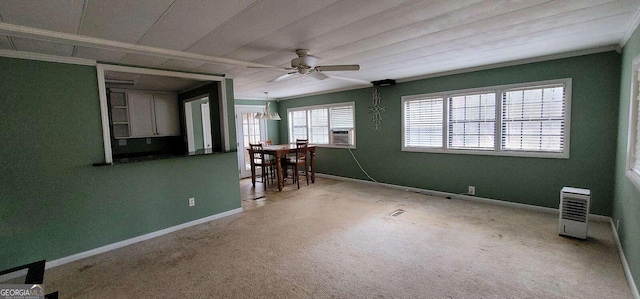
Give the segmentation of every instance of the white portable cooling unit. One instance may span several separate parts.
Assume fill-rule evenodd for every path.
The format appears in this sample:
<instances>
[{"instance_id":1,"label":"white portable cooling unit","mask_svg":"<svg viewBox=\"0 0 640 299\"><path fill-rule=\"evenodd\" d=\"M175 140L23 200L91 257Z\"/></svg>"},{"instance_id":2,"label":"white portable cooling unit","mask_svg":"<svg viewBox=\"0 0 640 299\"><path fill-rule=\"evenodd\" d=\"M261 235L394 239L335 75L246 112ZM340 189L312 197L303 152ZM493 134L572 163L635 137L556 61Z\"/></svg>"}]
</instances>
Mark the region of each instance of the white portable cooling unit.
<instances>
[{"instance_id":1,"label":"white portable cooling unit","mask_svg":"<svg viewBox=\"0 0 640 299\"><path fill-rule=\"evenodd\" d=\"M559 213L559 235L568 236L583 239L587 239L588 220L590 201L590 190L568 187L564 187L561 191Z\"/></svg>"}]
</instances>

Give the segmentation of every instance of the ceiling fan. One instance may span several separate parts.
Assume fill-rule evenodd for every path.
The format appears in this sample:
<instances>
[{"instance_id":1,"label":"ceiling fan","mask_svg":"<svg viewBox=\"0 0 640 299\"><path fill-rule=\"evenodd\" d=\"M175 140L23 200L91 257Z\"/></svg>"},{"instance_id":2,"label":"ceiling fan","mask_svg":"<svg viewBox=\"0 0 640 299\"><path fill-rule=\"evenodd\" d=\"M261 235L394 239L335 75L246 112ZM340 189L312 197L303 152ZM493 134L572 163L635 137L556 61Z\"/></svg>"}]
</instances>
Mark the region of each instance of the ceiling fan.
<instances>
[{"instance_id":1,"label":"ceiling fan","mask_svg":"<svg viewBox=\"0 0 640 299\"><path fill-rule=\"evenodd\" d=\"M328 78L332 78L356 82L359 83L369 84L369 82L361 80L327 75L322 72L341 71L357 71L361 68L358 64L348 65L317 65L319 58L311 55L309 49L298 49L294 52L299 56L291 61L291 67L279 68L274 69L289 71L288 73L267 82L276 82L291 78L297 74L311 77L319 80L323 80Z\"/></svg>"}]
</instances>

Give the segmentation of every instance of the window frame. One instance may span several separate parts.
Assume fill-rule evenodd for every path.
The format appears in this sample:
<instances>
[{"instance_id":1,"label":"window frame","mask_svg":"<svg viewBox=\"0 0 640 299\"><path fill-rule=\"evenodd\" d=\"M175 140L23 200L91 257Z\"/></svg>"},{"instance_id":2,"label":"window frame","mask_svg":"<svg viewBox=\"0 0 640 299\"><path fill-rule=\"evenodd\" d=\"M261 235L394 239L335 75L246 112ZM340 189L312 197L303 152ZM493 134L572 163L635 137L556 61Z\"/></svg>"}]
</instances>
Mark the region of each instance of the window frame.
<instances>
[{"instance_id":1,"label":"window frame","mask_svg":"<svg viewBox=\"0 0 640 299\"><path fill-rule=\"evenodd\" d=\"M640 174L633 169L634 164L636 159L635 155L637 142L639 137L638 134L639 132L637 127L640 115L639 110L640 84L638 81L640 78L638 72L640 72L640 54L632 61L632 76L630 96L630 105L628 128L627 146L625 175L640 192Z\"/></svg>"},{"instance_id":2,"label":"window frame","mask_svg":"<svg viewBox=\"0 0 640 299\"><path fill-rule=\"evenodd\" d=\"M309 141L309 143L318 147L335 148L343 148L356 149L356 121L355 112L356 114L355 100L350 102L345 102L329 104L316 105L295 107L287 109L287 121L288 139L290 142L294 142L292 134L292 126L291 128L292 121L290 117L291 112L301 111L305 111L307 116L306 118L307 124L306 126L307 130L307 138ZM331 135L331 117L329 109L337 107L344 107L349 106L353 107L353 130L352 134L353 144L351 145L342 145L332 144ZM318 109L327 109L327 116L328 120L327 131L329 138L330 143L326 144L312 143L310 137L310 131L312 127L310 125L311 120L309 116L309 111Z\"/></svg>"},{"instance_id":3,"label":"window frame","mask_svg":"<svg viewBox=\"0 0 640 299\"><path fill-rule=\"evenodd\" d=\"M401 131L402 136L401 145L401 151L410 152L480 155L497 156L524 157L565 159L569 159L570 148L571 113L572 91L572 78L557 79L513 84L456 90L414 95L401 96ZM523 89L563 84L565 88L564 138L562 152L527 151L519 150L504 150L501 145L502 135L502 96L503 92L521 88ZM494 147L490 149L470 149L448 148L449 132L449 98L458 96L483 93L494 93L496 98L495 101L495 128ZM405 103L410 101L431 98L443 98L443 130L442 147L406 146L406 126Z\"/></svg>"}]
</instances>

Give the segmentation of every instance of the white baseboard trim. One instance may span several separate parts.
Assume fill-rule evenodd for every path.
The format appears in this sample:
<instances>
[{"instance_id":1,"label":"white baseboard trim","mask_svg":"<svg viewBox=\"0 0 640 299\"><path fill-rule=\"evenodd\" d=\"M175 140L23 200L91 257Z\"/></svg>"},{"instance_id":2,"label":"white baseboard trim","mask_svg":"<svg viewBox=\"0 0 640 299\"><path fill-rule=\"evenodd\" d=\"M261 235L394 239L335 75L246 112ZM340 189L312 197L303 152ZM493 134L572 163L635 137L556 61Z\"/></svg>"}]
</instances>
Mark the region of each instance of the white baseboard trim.
<instances>
[{"instance_id":1,"label":"white baseboard trim","mask_svg":"<svg viewBox=\"0 0 640 299\"><path fill-rule=\"evenodd\" d=\"M380 185L394 189L406 191L422 193L422 194L446 197L470 201L481 202L492 204L512 207L537 211L554 214L558 214L558 209L531 205L487 198L445 192L397 185L382 183L378 183L366 180L356 179L319 173L316 173L316 176L330 179L376 185ZM589 220L609 222L611 218L606 216L591 214L589 216Z\"/></svg>"},{"instance_id":2,"label":"white baseboard trim","mask_svg":"<svg viewBox=\"0 0 640 299\"><path fill-rule=\"evenodd\" d=\"M614 222L611 217L609 220L613 236L616 243L624 272L626 277L632 294L634 299L640 299L640 294L634 280L627 261L615 226Z\"/></svg>"},{"instance_id":3,"label":"white baseboard trim","mask_svg":"<svg viewBox=\"0 0 640 299\"><path fill-rule=\"evenodd\" d=\"M45 270L46 269L52 268L91 256L106 252L126 246L143 241L174 232L186 228L218 219L236 214L242 212L243 208L239 208L213 215L174 226L125 240L100 247L76 254L50 261L46 262Z\"/></svg>"}]
</instances>

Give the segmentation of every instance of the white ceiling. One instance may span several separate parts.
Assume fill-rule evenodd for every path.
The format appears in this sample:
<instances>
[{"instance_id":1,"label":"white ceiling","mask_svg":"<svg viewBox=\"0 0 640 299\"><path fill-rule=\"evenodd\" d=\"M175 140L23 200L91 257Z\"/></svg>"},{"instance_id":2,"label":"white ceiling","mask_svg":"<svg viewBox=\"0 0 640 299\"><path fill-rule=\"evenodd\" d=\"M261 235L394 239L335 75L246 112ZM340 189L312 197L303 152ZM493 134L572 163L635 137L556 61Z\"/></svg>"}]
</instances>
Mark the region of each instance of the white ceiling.
<instances>
[{"instance_id":1,"label":"white ceiling","mask_svg":"<svg viewBox=\"0 0 640 299\"><path fill-rule=\"evenodd\" d=\"M0 30L0 49L93 59L102 62L212 74L224 74L234 78L235 98L263 98L266 90L273 99L357 87L358 83L330 78L322 81L304 77L279 82L267 83L285 72L240 67L237 61L284 67L295 57L295 48L309 48L312 55L320 57L319 65L336 64L361 64L359 72L337 72L329 74L367 81L408 78L576 51L619 45L626 41L639 19L640 0L439 0L419 1L397 0L143 0L67 0L61 1L39 0L0 0L0 22L52 31L34 35L24 35L13 29ZM85 43L50 38L55 32L102 39L107 41ZM232 64L211 63L219 58L233 59ZM109 44L114 41L126 43L114 47ZM143 50L132 51L137 45L146 46ZM156 54L172 50L171 55Z\"/></svg>"}]
</instances>

